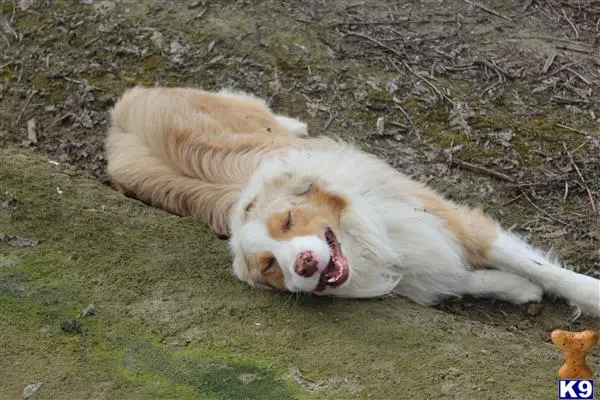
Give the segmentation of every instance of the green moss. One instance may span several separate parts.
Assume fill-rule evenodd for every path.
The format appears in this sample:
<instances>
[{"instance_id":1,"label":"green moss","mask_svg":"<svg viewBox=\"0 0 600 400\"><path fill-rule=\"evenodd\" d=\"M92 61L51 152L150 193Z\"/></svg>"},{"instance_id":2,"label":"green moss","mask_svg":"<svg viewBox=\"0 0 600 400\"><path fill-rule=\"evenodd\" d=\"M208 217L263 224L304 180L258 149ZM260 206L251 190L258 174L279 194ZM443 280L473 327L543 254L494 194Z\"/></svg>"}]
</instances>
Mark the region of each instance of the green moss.
<instances>
[{"instance_id":1,"label":"green moss","mask_svg":"<svg viewBox=\"0 0 600 400\"><path fill-rule=\"evenodd\" d=\"M46 74L40 73L41 74L37 74L32 78L31 82L32 84L41 86L44 85L48 85L49 81L49 80Z\"/></svg>"},{"instance_id":2,"label":"green moss","mask_svg":"<svg viewBox=\"0 0 600 400\"><path fill-rule=\"evenodd\" d=\"M0 247L2 257L16 261L0 268L0 317L2 321L0 368L7 372L0 383L0 397L18 398L26 380L44 381L38 395L45 398L81 397L99 390L108 390L112 398L267 399L311 398L322 399L420 397L434 398L444 396L444 382L439 376L454 367L463 372L451 382L467 398L500 393L511 397L547 398L555 392L554 376L560 356L542 342L516 336L400 300L355 301L327 298L296 298L250 288L232 277L227 247L208 231L204 223L183 219L133 201L84 176L73 176L23 150L1 150L0 193L8 192L16 196L20 204L18 219L0 213L0 223L4 232L42 240L39 245L25 248ZM82 334L67 334L60 329L62 320L75 318L89 302L95 305L99 314L79 319L85 327ZM308 379L322 382L321 390L305 391L289 377L293 367L299 367ZM56 185L64 194L56 194ZM480 389L472 389L475 381Z\"/></svg>"}]
</instances>

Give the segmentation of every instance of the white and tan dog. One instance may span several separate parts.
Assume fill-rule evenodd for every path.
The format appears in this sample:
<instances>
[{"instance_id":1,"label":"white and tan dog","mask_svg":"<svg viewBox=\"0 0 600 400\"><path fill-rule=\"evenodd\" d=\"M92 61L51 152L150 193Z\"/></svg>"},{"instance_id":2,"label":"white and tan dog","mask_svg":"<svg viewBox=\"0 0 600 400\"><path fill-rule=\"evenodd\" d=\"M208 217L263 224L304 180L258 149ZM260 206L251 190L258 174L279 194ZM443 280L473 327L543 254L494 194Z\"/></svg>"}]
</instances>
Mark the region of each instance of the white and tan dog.
<instances>
[{"instance_id":1,"label":"white and tan dog","mask_svg":"<svg viewBox=\"0 0 600 400\"><path fill-rule=\"evenodd\" d=\"M359 298L398 294L424 305L433 305L448 297L467 295L496 298L518 304L540 300L546 292L565 299L579 310L600 317L600 280L565 269L500 226L482 213L450 202L423 185L410 179L382 161L349 145L324 138L307 138L306 125L294 119L274 114L262 100L247 94L224 91L215 93L186 88L137 88L126 92L115 106L106 145L109 175L117 187L141 200L174 213L207 221L217 234L230 236L234 275L251 285L286 291Z\"/></svg>"}]
</instances>

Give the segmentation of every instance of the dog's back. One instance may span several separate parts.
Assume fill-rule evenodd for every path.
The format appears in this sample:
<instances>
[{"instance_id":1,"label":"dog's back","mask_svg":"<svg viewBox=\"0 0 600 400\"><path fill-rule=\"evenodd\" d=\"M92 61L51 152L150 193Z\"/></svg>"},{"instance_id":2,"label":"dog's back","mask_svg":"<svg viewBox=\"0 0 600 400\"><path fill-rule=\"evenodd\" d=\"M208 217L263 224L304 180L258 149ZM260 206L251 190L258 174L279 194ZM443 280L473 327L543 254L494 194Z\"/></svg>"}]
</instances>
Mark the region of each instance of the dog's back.
<instances>
[{"instance_id":1,"label":"dog's back","mask_svg":"<svg viewBox=\"0 0 600 400\"><path fill-rule=\"evenodd\" d=\"M298 137L306 135L306 125L295 120L273 114L264 101L253 96L238 92L226 91L215 93L192 88L136 87L125 92L113 108L111 115L112 119L105 145L108 176L117 188L130 196L173 213L206 221L218 235L227 235L230 209L250 175L267 156L274 156L291 147L320 147L331 145L329 141L317 138L305 139Z\"/></svg>"}]
</instances>

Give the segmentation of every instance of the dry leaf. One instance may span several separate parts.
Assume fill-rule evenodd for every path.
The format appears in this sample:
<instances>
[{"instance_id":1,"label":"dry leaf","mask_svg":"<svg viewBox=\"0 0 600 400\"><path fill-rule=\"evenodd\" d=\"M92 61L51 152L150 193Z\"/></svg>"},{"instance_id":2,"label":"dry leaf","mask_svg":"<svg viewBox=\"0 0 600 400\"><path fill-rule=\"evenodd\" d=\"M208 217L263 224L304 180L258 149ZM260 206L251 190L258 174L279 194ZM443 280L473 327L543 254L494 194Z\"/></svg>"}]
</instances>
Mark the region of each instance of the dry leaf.
<instances>
[{"instance_id":1,"label":"dry leaf","mask_svg":"<svg viewBox=\"0 0 600 400\"><path fill-rule=\"evenodd\" d=\"M34 118L33 118L28 121L27 126L27 140L32 144L37 144L37 132L36 123Z\"/></svg>"}]
</instances>

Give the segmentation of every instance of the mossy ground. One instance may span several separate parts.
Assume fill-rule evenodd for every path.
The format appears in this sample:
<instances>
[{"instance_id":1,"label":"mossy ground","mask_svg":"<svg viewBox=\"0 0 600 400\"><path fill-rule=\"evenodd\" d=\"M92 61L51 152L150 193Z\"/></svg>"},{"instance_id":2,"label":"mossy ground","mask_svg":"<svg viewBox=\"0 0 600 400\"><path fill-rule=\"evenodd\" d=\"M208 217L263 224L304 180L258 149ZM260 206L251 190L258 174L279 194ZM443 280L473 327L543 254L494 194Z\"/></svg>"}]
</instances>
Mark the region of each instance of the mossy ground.
<instances>
[{"instance_id":1,"label":"mossy ground","mask_svg":"<svg viewBox=\"0 0 600 400\"><path fill-rule=\"evenodd\" d=\"M2 150L0 171L1 193L9 193L19 201L17 210L2 212L1 225L4 233L42 240L36 247L0 247L0 313L2 320L0 335L0 398L19 399L25 385L36 380L43 383L34 398L61 399L86 398L137 399L191 399L394 398L500 398L525 396L532 399L547 399L555 393L555 375L561 359L558 351L550 344L436 310L423 308L400 299L364 301L304 298L254 290L233 279L225 246L200 222L180 218L127 199L82 174L70 172L27 150ZM97 315L78 318L85 327L82 334L61 331L61 321L75 318L90 302L96 306ZM304 390L290 376L295 366L309 379L322 383L321 389Z\"/></svg>"},{"instance_id":2,"label":"mossy ground","mask_svg":"<svg viewBox=\"0 0 600 400\"><path fill-rule=\"evenodd\" d=\"M544 248L554 247L562 259L600 277L600 219L591 210L589 198L563 148L570 150L599 205L600 163L598 156L598 91L568 70L594 82L594 53L560 52L546 74L539 71L555 48L539 38L572 37L572 27L562 18L548 18L548 2L531 2L528 13L518 14L521 1L491 2L490 7L514 18L508 23L463 1L408 1L403 9L394 1L345 2L244 0L211 2L106 1L79 2L55 0L13 9L13 1L2 1L1 12L19 37L2 30L0 54L0 196L16 196L19 208L0 208L0 233L43 240L38 246L18 248L0 244L0 398L21 398L24 385L37 380L43 383L34 398L67 399L226 398L324 398L553 398L560 355L547 341L551 329L600 327L597 320L568 321L568 312L559 302L545 302L539 315L502 303L462 300L429 310L400 299L356 301L291 297L253 290L232 277L226 247L199 222L180 218L126 199L105 185L103 147L109 109L125 89L137 84L243 88L266 98L276 111L306 119L313 134L339 135L454 198L479 207ZM450 168L444 152L461 145L453 157L507 173L517 182L536 184L517 188L506 183ZM454 102L466 101L475 113L468 121L471 132L449 127L454 105L434 93L431 83ZM85 334L64 333L60 327L63 320L74 319L89 302L97 306L98 315L81 318ZM322 384L314 391L300 387L292 375L293 366L301 369L305 377ZM36 120L38 143L25 150L22 145L30 118ZM579 28L578 46L594 35L580 19L572 18ZM476 62L491 59L506 74L498 86L496 72ZM366 35L405 56L401 58L364 37L348 35L348 30ZM592 368L600 371L600 350L590 355ZM377 118L385 117L384 133L376 133ZM513 133L507 142L500 133Z\"/></svg>"}]
</instances>

